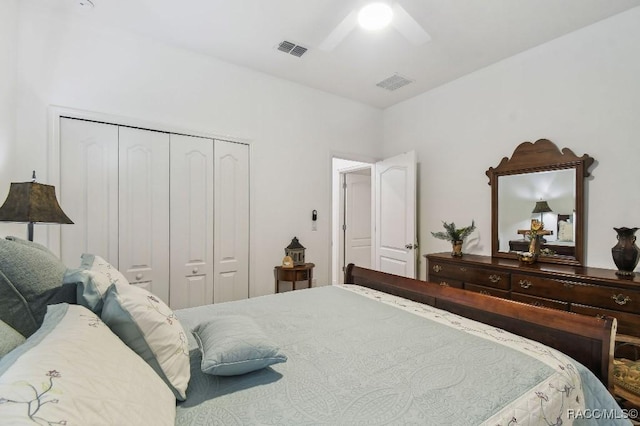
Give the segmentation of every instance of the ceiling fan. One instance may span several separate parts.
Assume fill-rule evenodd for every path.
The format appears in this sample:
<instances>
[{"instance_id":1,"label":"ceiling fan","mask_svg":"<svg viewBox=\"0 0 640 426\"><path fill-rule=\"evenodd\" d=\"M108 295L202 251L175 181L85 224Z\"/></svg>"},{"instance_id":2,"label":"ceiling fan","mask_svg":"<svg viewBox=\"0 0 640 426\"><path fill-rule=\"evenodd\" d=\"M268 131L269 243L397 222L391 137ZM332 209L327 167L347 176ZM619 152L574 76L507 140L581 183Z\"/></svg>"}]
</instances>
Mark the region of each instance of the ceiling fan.
<instances>
[{"instance_id":1,"label":"ceiling fan","mask_svg":"<svg viewBox=\"0 0 640 426\"><path fill-rule=\"evenodd\" d=\"M327 51L331 51L346 38L346 37L359 23L361 27L372 30L380 29L390 24L410 42L415 45L418 46L430 41L431 37L429 35L398 2L387 3L385 2L379 2L375 3L370 3L361 8L353 9L333 30L321 43L318 47L322 50ZM368 27L367 22L374 22ZM373 21L367 21L367 18L373 19Z\"/></svg>"}]
</instances>

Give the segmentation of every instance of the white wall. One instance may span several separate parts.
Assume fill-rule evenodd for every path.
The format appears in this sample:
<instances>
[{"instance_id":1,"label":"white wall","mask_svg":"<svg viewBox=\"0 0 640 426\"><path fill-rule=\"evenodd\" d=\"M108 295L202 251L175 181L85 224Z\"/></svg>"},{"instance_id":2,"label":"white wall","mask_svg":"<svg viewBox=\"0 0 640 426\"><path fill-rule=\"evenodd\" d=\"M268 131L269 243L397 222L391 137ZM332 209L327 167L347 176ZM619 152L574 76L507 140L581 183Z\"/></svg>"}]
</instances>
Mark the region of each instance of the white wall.
<instances>
[{"instance_id":1,"label":"white wall","mask_svg":"<svg viewBox=\"0 0 640 426\"><path fill-rule=\"evenodd\" d=\"M421 254L451 249L447 243L433 238L429 232L441 229L442 219L466 226L475 218L478 229L464 248L465 252L491 255L490 190L485 170L498 165L502 157L510 157L518 143L545 138L554 141L560 148L568 147L581 157L585 152L596 159L586 193L587 228L586 265L615 269L610 250L616 242L615 226L640 226L640 197L638 193L640 174L640 8L635 8L466 76L446 85L387 109L384 113L384 155L388 156L413 149L417 152L420 170L419 213Z\"/></svg>"},{"instance_id":2,"label":"white wall","mask_svg":"<svg viewBox=\"0 0 640 426\"><path fill-rule=\"evenodd\" d=\"M16 64L18 55L17 34L17 27L18 0L5 0L0 3L0 59L0 108L0 205L5 199L8 192L12 174L12 158L17 143L16 134L17 71ZM26 226L6 223L2 226L9 233L26 236Z\"/></svg>"},{"instance_id":3,"label":"white wall","mask_svg":"<svg viewBox=\"0 0 640 426\"><path fill-rule=\"evenodd\" d=\"M378 156L381 149L381 129L382 111L364 105L183 50L167 46L121 30L85 24L81 21L64 19L39 9L35 1L20 0L17 13L9 8L3 19L18 21L17 36L3 27L17 43L18 57L16 71L0 69L0 77L17 71L16 139L6 160L15 165L11 173L12 180L28 180L31 169L37 169L42 182L48 175L48 107L54 105L160 123L175 129L186 129L243 139L251 143L252 198L251 207L253 213L251 225L252 249L251 296L273 293L273 267L281 263L285 248L295 235L307 249L306 259L317 264L314 276L319 284L330 282L331 152L339 151L371 157ZM311 212L318 209L318 232L311 231ZM11 59L15 46L2 49L2 64ZM36 229L36 240L45 236L38 225ZM0 234L6 234L6 225L0 223ZM11 102L0 106L11 111ZM0 138L0 149L8 146ZM7 180L0 183L3 190Z\"/></svg>"}]
</instances>

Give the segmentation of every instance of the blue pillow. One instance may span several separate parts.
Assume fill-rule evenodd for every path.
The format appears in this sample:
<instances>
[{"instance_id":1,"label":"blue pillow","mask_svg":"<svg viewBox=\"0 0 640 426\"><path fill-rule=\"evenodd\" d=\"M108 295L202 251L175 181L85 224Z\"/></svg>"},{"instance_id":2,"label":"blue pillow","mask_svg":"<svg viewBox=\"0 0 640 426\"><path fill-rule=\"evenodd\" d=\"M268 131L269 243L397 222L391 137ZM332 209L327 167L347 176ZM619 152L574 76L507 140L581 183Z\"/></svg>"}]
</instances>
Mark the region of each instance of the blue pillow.
<instances>
[{"instance_id":1,"label":"blue pillow","mask_svg":"<svg viewBox=\"0 0 640 426\"><path fill-rule=\"evenodd\" d=\"M217 316L208 322L198 325L193 332L195 338L202 354L201 370L205 373L213 375L226 376L240 375L267 367L274 364L285 362L288 358L281 353L279 347L266 336L252 318L238 315Z\"/></svg>"}]
</instances>

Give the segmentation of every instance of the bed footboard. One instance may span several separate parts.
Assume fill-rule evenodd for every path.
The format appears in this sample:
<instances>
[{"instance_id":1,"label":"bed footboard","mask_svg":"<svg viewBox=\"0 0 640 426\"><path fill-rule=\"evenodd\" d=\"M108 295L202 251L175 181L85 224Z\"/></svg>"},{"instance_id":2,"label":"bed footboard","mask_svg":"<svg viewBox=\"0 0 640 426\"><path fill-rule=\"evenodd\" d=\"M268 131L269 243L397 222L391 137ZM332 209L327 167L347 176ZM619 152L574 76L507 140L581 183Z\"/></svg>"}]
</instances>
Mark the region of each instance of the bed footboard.
<instances>
[{"instance_id":1,"label":"bed footboard","mask_svg":"<svg viewBox=\"0 0 640 426\"><path fill-rule=\"evenodd\" d=\"M359 285L422 303L500 328L521 336L535 340L565 353L588 368L611 390L612 386L610 380L612 369L613 352L617 321L612 317L594 317L536 306L455 288L441 286L437 284L375 271L349 264L345 274L345 283Z\"/></svg>"}]
</instances>

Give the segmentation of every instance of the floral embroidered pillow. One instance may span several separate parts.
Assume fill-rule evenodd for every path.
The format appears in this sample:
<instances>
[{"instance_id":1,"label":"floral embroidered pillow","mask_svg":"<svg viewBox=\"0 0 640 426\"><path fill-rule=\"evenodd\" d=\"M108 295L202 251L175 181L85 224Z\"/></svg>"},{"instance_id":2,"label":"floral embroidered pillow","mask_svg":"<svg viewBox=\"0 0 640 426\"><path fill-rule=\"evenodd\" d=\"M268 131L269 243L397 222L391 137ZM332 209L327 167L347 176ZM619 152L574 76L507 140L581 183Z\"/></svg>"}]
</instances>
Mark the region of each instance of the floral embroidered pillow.
<instances>
[{"instance_id":1,"label":"floral embroidered pillow","mask_svg":"<svg viewBox=\"0 0 640 426\"><path fill-rule=\"evenodd\" d=\"M21 345L0 360L0 424L20 425L24 424L43 425L49 424L86 425L104 424L135 425L140 424L175 425L175 397L153 370L117 337L109 329L96 315L81 305L56 304L49 305L42 326Z\"/></svg>"},{"instance_id":2,"label":"floral embroidered pillow","mask_svg":"<svg viewBox=\"0 0 640 426\"><path fill-rule=\"evenodd\" d=\"M102 310L101 318L111 329L124 342L149 364L173 391L176 398L183 401L186 397L186 391L190 376L190 363L187 339L184 329L171 309L157 297L143 288L133 285L124 285L112 284L107 291Z\"/></svg>"},{"instance_id":3,"label":"floral embroidered pillow","mask_svg":"<svg viewBox=\"0 0 640 426\"><path fill-rule=\"evenodd\" d=\"M110 285L116 283L126 285L130 284L126 278L113 266L101 257L93 254L83 254L80 269L70 270L66 273L63 282L64 284L76 283L77 287L77 297L78 303L90 309L95 313L100 315L104 301L105 294Z\"/></svg>"}]
</instances>

